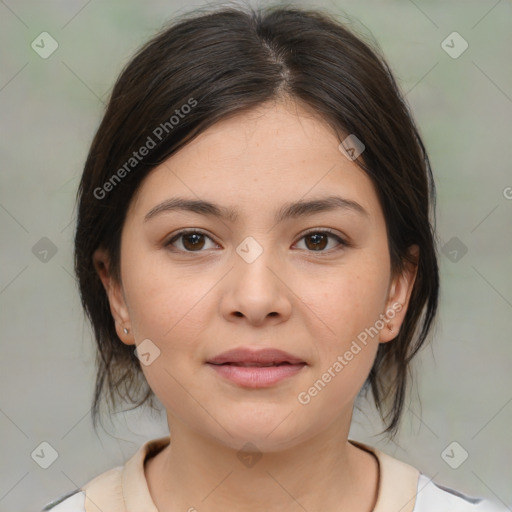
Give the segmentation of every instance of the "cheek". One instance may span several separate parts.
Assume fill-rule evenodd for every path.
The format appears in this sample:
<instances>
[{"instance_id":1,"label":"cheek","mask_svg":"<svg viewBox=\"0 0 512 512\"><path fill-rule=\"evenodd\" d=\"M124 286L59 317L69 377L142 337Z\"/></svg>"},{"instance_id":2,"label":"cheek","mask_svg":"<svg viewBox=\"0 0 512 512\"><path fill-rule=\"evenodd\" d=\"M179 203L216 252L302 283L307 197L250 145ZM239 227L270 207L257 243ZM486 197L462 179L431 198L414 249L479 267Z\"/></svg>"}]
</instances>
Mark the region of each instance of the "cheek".
<instances>
[{"instance_id":1,"label":"cheek","mask_svg":"<svg viewBox=\"0 0 512 512\"><path fill-rule=\"evenodd\" d=\"M156 253L136 248L125 257L123 275L130 317L137 340L146 338L150 338L160 345L183 339L184 333L192 343L195 338L194 333L198 331L205 320L202 301L213 286L207 272L198 276L197 268L173 265L167 257L164 250L160 250Z\"/></svg>"},{"instance_id":2,"label":"cheek","mask_svg":"<svg viewBox=\"0 0 512 512\"><path fill-rule=\"evenodd\" d=\"M318 336L315 341L317 359L310 379L297 398L298 402L304 413L310 417L321 417L326 424L333 420L339 412L350 405L362 387L372 367L379 345L378 331L376 324L384 310L388 276L381 265L368 265L361 261L361 268L352 267L344 272L333 273L328 281L320 281L320 286L308 294L304 293L304 301L315 314L310 316L311 320L317 327ZM327 404L337 404L333 408Z\"/></svg>"},{"instance_id":3,"label":"cheek","mask_svg":"<svg viewBox=\"0 0 512 512\"><path fill-rule=\"evenodd\" d=\"M211 320L212 311L207 310L208 294L216 284L205 274L198 275L197 270L173 267L163 258L152 258L146 254L133 252L126 260L124 283L129 307L129 313L137 346L144 340L149 339L156 345L158 355L150 365L141 364L141 368L150 387L167 408L173 410L193 410L196 406L185 389L189 388L190 379L194 379L195 365L201 344L203 334Z\"/></svg>"},{"instance_id":4,"label":"cheek","mask_svg":"<svg viewBox=\"0 0 512 512\"><path fill-rule=\"evenodd\" d=\"M332 356L333 351L340 351L365 329L373 326L385 307L389 274L385 271L385 265L378 264L361 258L354 264L331 270L319 280L309 277L300 279L303 285L297 294L301 297L302 301L314 314L309 313L309 317L323 332L323 351Z\"/></svg>"}]
</instances>

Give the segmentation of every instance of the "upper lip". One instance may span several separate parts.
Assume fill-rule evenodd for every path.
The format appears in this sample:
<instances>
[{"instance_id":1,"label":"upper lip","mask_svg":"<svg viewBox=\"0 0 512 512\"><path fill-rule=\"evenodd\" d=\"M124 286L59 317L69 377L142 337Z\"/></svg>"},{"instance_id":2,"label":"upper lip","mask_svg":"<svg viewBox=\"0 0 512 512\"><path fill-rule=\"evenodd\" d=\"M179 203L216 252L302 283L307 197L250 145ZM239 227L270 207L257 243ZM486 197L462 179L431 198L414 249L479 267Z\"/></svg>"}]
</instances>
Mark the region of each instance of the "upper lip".
<instances>
[{"instance_id":1,"label":"upper lip","mask_svg":"<svg viewBox=\"0 0 512 512\"><path fill-rule=\"evenodd\" d=\"M280 350L271 348L257 349L252 349L240 347L222 353L208 360L207 363L215 364L234 363L246 363L269 364L273 364L286 363L295 364L306 363L302 359Z\"/></svg>"}]
</instances>

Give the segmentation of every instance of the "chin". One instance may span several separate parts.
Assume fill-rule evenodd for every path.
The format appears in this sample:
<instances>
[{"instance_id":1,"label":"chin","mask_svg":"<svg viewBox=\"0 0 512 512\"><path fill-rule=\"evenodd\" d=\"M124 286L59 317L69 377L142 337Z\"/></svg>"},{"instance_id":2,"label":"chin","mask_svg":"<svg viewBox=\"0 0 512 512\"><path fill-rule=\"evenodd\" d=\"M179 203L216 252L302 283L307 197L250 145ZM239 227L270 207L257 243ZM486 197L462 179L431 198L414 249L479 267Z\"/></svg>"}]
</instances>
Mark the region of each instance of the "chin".
<instances>
[{"instance_id":1,"label":"chin","mask_svg":"<svg viewBox=\"0 0 512 512\"><path fill-rule=\"evenodd\" d=\"M263 415L261 410L258 418L258 411L253 409L253 415L239 415L231 419L219 419L219 423L227 430L222 429L215 421L215 432L213 436L219 442L237 451L248 443L252 444L261 452L276 452L289 449L308 438L307 432L308 426L298 426L288 408L285 413Z\"/></svg>"}]
</instances>

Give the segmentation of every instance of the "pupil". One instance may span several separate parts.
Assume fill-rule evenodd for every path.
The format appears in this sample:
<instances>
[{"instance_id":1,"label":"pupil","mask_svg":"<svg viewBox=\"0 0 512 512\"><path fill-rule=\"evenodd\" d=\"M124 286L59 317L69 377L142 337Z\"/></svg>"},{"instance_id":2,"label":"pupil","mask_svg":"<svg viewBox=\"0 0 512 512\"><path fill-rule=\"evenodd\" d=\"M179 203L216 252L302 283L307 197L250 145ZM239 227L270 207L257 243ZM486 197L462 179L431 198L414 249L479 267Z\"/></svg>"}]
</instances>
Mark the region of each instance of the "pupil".
<instances>
[{"instance_id":1,"label":"pupil","mask_svg":"<svg viewBox=\"0 0 512 512\"><path fill-rule=\"evenodd\" d=\"M184 236L184 246L188 249L201 248L202 246L203 245L198 246L199 239L204 235L198 234L189 234ZM194 241L189 244L190 239Z\"/></svg>"},{"instance_id":2,"label":"pupil","mask_svg":"<svg viewBox=\"0 0 512 512\"><path fill-rule=\"evenodd\" d=\"M316 250L325 248L325 241L327 238L325 235L321 234L311 234L313 235L309 235L309 239L313 240L313 250ZM320 247L317 245L323 241L324 243ZM308 248L311 248L308 243Z\"/></svg>"}]
</instances>

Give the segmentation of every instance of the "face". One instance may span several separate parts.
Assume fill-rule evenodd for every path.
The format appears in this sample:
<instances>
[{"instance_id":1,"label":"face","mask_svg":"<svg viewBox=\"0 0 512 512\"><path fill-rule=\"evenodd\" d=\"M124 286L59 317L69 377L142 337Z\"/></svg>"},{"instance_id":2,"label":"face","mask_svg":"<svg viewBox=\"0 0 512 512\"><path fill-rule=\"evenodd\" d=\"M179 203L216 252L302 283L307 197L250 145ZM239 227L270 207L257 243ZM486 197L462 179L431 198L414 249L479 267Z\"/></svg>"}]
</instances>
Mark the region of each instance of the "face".
<instances>
[{"instance_id":1,"label":"face","mask_svg":"<svg viewBox=\"0 0 512 512\"><path fill-rule=\"evenodd\" d=\"M263 452L289 448L333 428L348 430L355 399L372 366L379 344L394 341L404 316L414 278L413 269L395 277L391 273L385 220L372 182L362 170L338 149L339 140L325 123L296 104L273 103L219 122L147 175L129 208L121 238L121 283L116 284L108 277L108 257L98 250L94 261L106 263L106 270L99 272L107 290L119 337L127 344L137 346L146 380L167 410L170 430L175 422L197 433L237 449L250 440ZM247 349L252 355L260 349L278 349L295 358L272 368L247 367L246 352L237 363L234 356L224 364L211 364L213 358L231 349ZM166 202L178 199L215 204L219 212L208 206L183 208ZM318 202L308 208L303 203Z\"/></svg>"}]
</instances>

